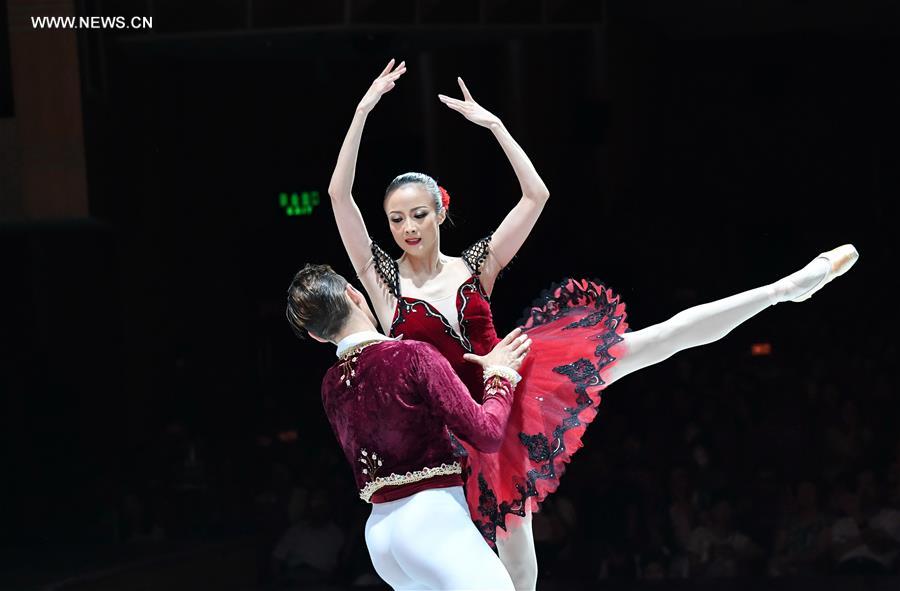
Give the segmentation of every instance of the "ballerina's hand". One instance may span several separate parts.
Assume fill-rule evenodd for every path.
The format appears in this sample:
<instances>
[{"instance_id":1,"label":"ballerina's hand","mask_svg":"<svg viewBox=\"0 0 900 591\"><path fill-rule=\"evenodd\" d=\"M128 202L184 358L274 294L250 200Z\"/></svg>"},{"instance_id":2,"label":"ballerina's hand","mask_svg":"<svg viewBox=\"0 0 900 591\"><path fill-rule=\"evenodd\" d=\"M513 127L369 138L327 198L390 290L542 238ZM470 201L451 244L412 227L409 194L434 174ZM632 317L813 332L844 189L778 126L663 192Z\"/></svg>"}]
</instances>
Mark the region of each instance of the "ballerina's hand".
<instances>
[{"instance_id":1,"label":"ballerina's hand","mask_svg":"<svg viewBox=\"0 0 900 591\"><path fill-rule=\"evenodd\" d=\"M385 68L374 81L358 105L358 109L367 113L371 111L378 102L382 95L394 88L395 82L406 70L405 61L401 61L399 65L394 69L395 60L392 58Z\"/></svg>"},{"instance_id":2,"label":"ballerina's hand","mask_svg":"<svg viewBox=\"0 0 900 591\"><path fill-rule=\"evenodd\" d=\"M504 366L514 370L519 369L529 352L532 340L520 328L516 328L507 335L488 354L481 356L467 353L463 356L466 361L479 364L484 368L493 365Z\"/></svg>"},{"instance_id":3,"label":"ballerina's hand","mask_svg":"<svg viewBox=\"0 0 900 591\"><path fill-rule=\"evenodd\" d=\"M459 100L440 94L438 96L441 101L450 108L460 113L467 119L472 122L484 127L489 127L494 124L501 124L500 119L479 105L473 98L462 79L458 77L457 79L465 100Z\"/></svg>"}]
</instances>

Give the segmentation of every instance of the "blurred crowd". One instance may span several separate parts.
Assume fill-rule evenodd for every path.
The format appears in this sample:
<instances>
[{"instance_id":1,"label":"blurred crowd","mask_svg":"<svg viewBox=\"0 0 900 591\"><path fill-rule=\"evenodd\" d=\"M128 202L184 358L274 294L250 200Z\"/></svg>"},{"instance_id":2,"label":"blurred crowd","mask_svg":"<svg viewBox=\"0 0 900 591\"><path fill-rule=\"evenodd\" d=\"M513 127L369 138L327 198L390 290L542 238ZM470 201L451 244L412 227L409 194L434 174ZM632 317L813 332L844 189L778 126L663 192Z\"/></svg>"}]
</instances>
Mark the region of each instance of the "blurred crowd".
<instances>
[{"instance_id":1,"label":"blurred crowd","mask_svg":"<svg viewBox=\"0 0 900 591\"><path fill-rule=\"evenodd\" d=\"M668 579L900 573L900 435L895 426L899 412L894 375L887 370L897 348L886 341L865 348L824 345L781 355L777 343L770 355L735 354L734 347L706 347L684 352L656 368L636 373L605 391L599 414L563 478L559 491L545 502L533 522L541 575L546 580ZM259 585L275 589L380 585L368 558L362 531L370 508L358 498L350 471L322 415L317 396L310 396L307 415L292 429L261 429L255 440L228 447L211 444L176 420L166 425L149 451L136 485L108 500L110 530L120 542L140 543L189 536L246 535L255 539ZM277 404L267 398L268 413L278 414Z\"/></svg>"}]
</instances>

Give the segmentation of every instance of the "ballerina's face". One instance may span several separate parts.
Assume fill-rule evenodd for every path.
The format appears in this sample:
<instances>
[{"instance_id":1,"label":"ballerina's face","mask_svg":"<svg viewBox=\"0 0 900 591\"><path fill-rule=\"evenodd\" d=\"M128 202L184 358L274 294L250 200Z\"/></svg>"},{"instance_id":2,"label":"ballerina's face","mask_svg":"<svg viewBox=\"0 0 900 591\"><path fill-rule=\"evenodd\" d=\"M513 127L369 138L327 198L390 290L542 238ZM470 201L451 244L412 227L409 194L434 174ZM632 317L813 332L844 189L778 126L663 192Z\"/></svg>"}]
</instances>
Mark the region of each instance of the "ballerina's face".
<instances>
[{"instance_id":1,"label":"ballerina's face","mask_svg":"<svg viewBox=\"0 0 900 591\"><path fill-rule=\"evenodd\" d=\"M391 192L385 200L385 209L392 234L396 243L410 256L420 256L430 252L439 247L439 228L446 216L445 211L437 212L435 200L421 184L407 184Z\"/></svg>"}]
</instances>

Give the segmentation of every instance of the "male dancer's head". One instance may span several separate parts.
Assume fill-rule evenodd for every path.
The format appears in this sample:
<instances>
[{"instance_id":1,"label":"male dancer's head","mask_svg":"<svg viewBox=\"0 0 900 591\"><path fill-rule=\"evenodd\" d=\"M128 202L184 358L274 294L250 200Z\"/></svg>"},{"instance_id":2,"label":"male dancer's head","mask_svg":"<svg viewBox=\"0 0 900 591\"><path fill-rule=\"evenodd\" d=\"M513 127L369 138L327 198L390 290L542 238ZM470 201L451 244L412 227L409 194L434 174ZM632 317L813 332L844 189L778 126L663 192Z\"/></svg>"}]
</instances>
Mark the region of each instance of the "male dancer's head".
<instances>
[{"instance_id":1,"label":"male dancer's head","mask_svg":"<svg viewBox=\"0 0 900 591\"><path fill-rule=\"evenodd\" d=\"M343 277L328 266L307 264L294 277L288 291L286 316L295 334L302 338L307 335L317 341L336 343L346 336L354 333L366 331L375 331L377 322L364 296Z\"/></svg>"}]
</instances>

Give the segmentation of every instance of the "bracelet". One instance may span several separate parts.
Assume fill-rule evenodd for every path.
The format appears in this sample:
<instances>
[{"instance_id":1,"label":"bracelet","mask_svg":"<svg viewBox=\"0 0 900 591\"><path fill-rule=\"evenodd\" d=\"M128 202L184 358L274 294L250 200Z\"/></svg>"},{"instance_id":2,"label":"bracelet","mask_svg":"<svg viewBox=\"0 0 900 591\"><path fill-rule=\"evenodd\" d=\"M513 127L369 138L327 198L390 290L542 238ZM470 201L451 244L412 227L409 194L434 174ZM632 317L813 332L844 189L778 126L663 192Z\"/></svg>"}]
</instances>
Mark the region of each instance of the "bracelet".
<instances>
[{"instance_id":1,"label":"bracelet","mask_svg":"<svg viewBox=\"0 0 900 591\"><path fill-rule=\"evenodd\" d=\"M513 389L522 379L519 373L509 367L498 365L491 365L484 368L483 377L485 383L493 377L500 377L508 380Z\"/></svg>"}]
</instances>

